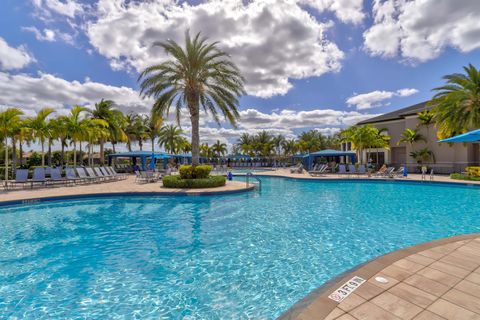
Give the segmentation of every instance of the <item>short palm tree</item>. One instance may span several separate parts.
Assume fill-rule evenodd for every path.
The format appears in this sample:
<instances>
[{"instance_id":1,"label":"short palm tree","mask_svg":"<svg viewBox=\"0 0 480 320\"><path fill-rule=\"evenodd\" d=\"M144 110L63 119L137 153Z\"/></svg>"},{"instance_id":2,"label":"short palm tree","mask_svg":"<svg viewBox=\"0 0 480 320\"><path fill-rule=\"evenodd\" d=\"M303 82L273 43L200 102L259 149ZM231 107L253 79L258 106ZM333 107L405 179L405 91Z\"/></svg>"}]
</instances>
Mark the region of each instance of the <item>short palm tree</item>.
<instances>
[{"instance_id":1,"label":"short palm tree","mask_svg":"<svg viewBox=\"0 0 480 320\"><path fill-rule=\"evenodd\" d=\"M116 142L124 142L128 141L127 135L125 133L123 129L125 126L125 120L123 114L120 110L115 109L115 102L111 100L106 100L102 99L101 101L95 104L93 110L89 110L91 115L92 119L97 119L105 121L108 125L109 135L107 139L103 138L99 141L100 147L100 161L102 164L105 162L105 158L104 145L106 141L111 141L114 151Z\"/></svg>"},{"instance_id":2,"label":"short palm tree","mask_svg":"<svg viewBox=\"0 0 480 320\"><path fill-rule=\"evenodd\" d=\"M359 161L361 164L363 161L363 152L365 149L369 149L375 146L378 141L378 134L379 130L371 125L366 125L362 126L353 126L346 129L340 132L340 142L350 142L355 150L356 150Z\"/></svg>"},{"instance_id":3,"label":"short palm tree","mask_svg":"<svg viewBox=\"0 0 480 320\"><path fill-rule=\"evenodd\" d=\"M441 139L470 130L476 129L480 127L480 69L476 69L471 63L469 66L464 68L465 74L451 74L443 77L446 81L446 85L432 89L437 92L429 103L433 107L434 119L438 127L438 136Z\"/></svg>"},{"instance_id":4,"label":"short palm tree","mask_svg":"<svg viewBox=\"0 0 480 320\"><path fill-rule=\"evenodd\" d=\"M5 186L9 178L8 171L8 138L12 138L15 132L20 126L22 121L20 116L24 113L22 111L16 108L8 108L0 113L0 138L4 142L5 154L5 163L4 174Z\"/></svg>"},{"instance_id":5,"label":"short palm tree","mask_svg":"<svg viewBox=\"0 0 480 320\"><path fill-rule=\"evenodd\" d=\"M416 160L418 164L422 164L431 160L434 162L435 162L435 157L432 151L427 148L423 148L418 150L410 152L410 156Z\"/></svg>"},{"instance_id":6,"label":"short palm tree","mask_svg":"<svg viewBox=\"0 0 480 320\"><path fill-rule=\"evenodd\" d=\"M159 133L158 138L159 145L165 149L165 151L170 153L175 154L180 151L180 148L184 140L184 138L180 135L184 132L178 127L173 125L166 125L160 129Z\"/></svg>"},{"instance_id":7,"label":"short palm tree","mask_svg":"<svg viewBox=\"0 0 480 320\"><path fill-rule=\"evenodd\" d=\"M38 111L37 116L31 117L26 119L25 124L29 129L33 138L39 142L41 147L41 165L45 167L45 150L44 152L45 142L51 138L53 133L52 123L47 119L51 114L55 112L53 108L45 108Z\"/></svg>"},{"instance_id":8,"label":"short palm tree","mask_svg":"<svg viewBox=\"0 0 480 320\"><path fill-rule=\"evenodd\" d=\"M85 141L88 140L88 129L92 127L92 122L104 127L108 128L108 124L105 120L99 119L88 119L82 115L90 110L88 109L77 105L72 108L69 115L61 117L61 121L64 121L69 137L73 145L74 167L77 163L77 143L80 143L80 150L81 148L81 141Z\"/></svg>"},{"instance_id":9,"label":"short palm tree","mask_svg":"<svg viewBox=\"0 0 480 320\"><path fill-rule=\"evenodd\" d=\"M162 116L168 113L171 107L175 106L177 122L180 123L180 115L184 106L188 110L191 122L192 165L199 165L199 147L200 143L199 130L200 107L211 114L219 124L218 109L226 119L234 126L239 118L238 107L239 103L238 98L245 93L244 86L244 80L238 69L226 53L218 49L218 42L208 43L206 38L201 38L199 33L192 39L187 31L185 35L185 43L184 48L171 39L164 42L155 42L154 45L162 48L173 58L166 62L146 68L139 76L141 95L145 97L153 97L155 101L152 111Z\"/></svg>"},{"instance_id":10,"label":"short palm tree","mask_svg":"<svg viewBox=\"0 0 480 320\"><path fill-rule=\"evenodd\" d=\"M421 134L419 133L417 129L413 130L408 128L403 131L400 139L397 143L398 146L402 143L407 143L411 145L412 145L417 142L421 141L425 142L427 141L425 137Z\"/></svg>"},{"instance_id":11,"label":"short palm tree","mask_svg":"<svg viewBox=\"0 0 480 320\"><path fill-rule=\"evenodd\" d=\"M219 158L227 153L227 145L218 140L212 145L212 150L215 155Z\"/></svg>"},{"instance_id":12,"label":"short palm tree","mask_svg":"<svg viewBox=\"0 0 480 320\"><path fill-rule=\"evenodd\" d=\"M297 151L297 141L294 139L287 139L283 141L282 145L283 153L285 156L289 156L294 155Z\"/></svg>"},{"instance_id":13,"label":"short palm tree","mask_svg":"<svg viewBox=\"0 0 480 320\"><path fill-rule=\"evenodd\" d=\"M138 114L131 113L125 116L125 124L124 131L127 137L127 147L129 151L132 151L132 142L139 141L139 145L143 145L140 142L143 138L144 134L142 119Z\"/></svg>"},{"instance_id":14,"label":"short palm tree","mask_svg":"<svg viewBox=\"0 0 480 320\"><path fill-rule=\"evenodd\" d=\"M156 139L160 134L163 123L163 118L159 115L155 113L151 113L150 115L143 118L143 126L145 134L145 136L149 138L151 142L152 153L155 149L155 141Z\"/></svg>"}]
</instances>

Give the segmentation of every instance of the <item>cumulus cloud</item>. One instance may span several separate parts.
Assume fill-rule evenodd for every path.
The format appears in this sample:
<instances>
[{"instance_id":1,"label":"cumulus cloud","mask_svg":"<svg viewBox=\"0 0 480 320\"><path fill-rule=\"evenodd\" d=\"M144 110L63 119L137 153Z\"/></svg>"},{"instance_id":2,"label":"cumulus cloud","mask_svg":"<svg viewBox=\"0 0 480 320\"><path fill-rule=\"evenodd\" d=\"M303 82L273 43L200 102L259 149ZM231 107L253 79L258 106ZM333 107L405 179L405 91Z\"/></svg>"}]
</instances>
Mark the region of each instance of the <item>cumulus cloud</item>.
<instances>
[{"instance_id":1,"label":"cumulus cloud","mask_svg":"<svg viewBox=\"0 0 480 320\"><path fill-rule=\"evenodd\" d=\"M349 23L358 24L362 22L366 14L363 11L363 0L300 0L299 3L304 4L311 7L315 9L320 13L326 11L330 11L334 13L338 19L345 23Z\"/></svg>"},{"instance_id":2,"label":"cumulus cloud","mask_svg":"<svg viewBox=\"0 0 480 320\"><path fill-rule=\"evenodd\" d=\"M379 107L385 105L381 102L388 99L395 97L404 97L412 95L418 92L418 89L409 88L406 88L395 91L384 91L376 90L371 92L360 94L354 95L348 98L345 102L350 106L355 106L357 110L361 110Z\"/></svg>"},{"instance_id":3,"label":"cumulus cloud","mask_svg":"<svg viewBox=\"0 0 480 320\"><path fill-rule=\"evenodd\" d=\"M325 32L333 22L320 23L295 1L262 0L250 2L235 0L226 1L214 0L194 5L186 3L180 5L172 0L138 2L119 0L98 0L96 19L87 23L86 32L93 47L101 54L108 58L113 69L119 69L140 71L148 65L166 60L165 53L160 49L152 46L153 42L162 40L171 39L182 42L184 37L184 31L189 28L194 33L201 31L212 40L219 40L223 49L230 54L245 76L247 81L246 88L249 94L261 97L286 94L292 87L291 79L300 79L339 71L344 54L335 44L326 38ZM329 10L337 6L329 1L318 3L317 7L327 6Z\"/></svg>"},{"instance_id":4,"label":"cumulus cloud","mask_svg":"<svg viewBox=\"0 0 480 320\"><path fill-rule=\"evenodd\" d=\"M22 27L22 30L25 31L33 33L35 37L38 41L42 41L53 42L60 40L67 43L71 45L75 45L74 40L74 36L68 33L62 32L57 29L53 30L48 28L44 28L43 31L40 30L33 26L29 26L31 27Z\"/></svg>"},{"instance_id":5,"label":"cumulus cloud","mask_svg":"<svg viewBox=\"0 0 480 320\"><path fill-rule=\"evenodd\" d=\"M54 13L68 17L73 19L76 14L83 13L83 8L81 4L74 0L32 0L33 5L45 15L50 15Z\"/></svg>"},{"instance_id":6,"label":"cumulus cloud","mask_svg":"<svg viewBox=\"0 0 480 320\"><path fill-rule=\"evenodd\" d=\"M43 32L39 30L35 27L31 26L32 27L23 27L22 30L33 33L34 34L36 39L40 41L43 41L52 42L56 40L55 31L52 30L47 28L44 29Z\"/></svg>"},{"instance_id":7,"label":"cumulus cloud","mask_svg":"<svg viewBox=\"0 0 480 320\"><path fill-rule=\"evenodd\" d=\"M0 70L10 70L21 69L31 63L35 61L34 57L28 52L26 47L22 45L16 48L10 47L6 41L0 36Z\"/></svg>"},{"instance_id":8,"label":"cumulus cloud","mask_svg":"<svg viewBox=\"0 0 480 320\"><path fill-rule=\"evenodd\" d=\"M364 32L364 42L366 50L373 55L387 57L399 56L413 62L423 62L434 58L441 54L445 48L452 47L462 52L467 52L480 48L480 2L476 0L459 0L455 1L447 0L374 0L373 9L374 24Z\"/></svg>"},{"instance_id":9,"label":"cumulus cloud","mask_svg":"<svg viewBox=\"0 0 480 320\"><path fill-rule=\"evenodd\" d=\"M65 113L66 108L76 104L87 106L102 99L110 99L118 102L120 109L126 113L131 112L141 113L149 111L149 101L140 99L137 91L127 87L118 87L90 81L83 82L75 81L68 81L50 74L41 73L35 77L25 74L12 75L4 72L0 72L0 90L3 94L0 97L0 105L4 105L20 107L28 113L31 113L45 107L51 107L56 109L60 113Z\"/></svg>"}]
</instances>

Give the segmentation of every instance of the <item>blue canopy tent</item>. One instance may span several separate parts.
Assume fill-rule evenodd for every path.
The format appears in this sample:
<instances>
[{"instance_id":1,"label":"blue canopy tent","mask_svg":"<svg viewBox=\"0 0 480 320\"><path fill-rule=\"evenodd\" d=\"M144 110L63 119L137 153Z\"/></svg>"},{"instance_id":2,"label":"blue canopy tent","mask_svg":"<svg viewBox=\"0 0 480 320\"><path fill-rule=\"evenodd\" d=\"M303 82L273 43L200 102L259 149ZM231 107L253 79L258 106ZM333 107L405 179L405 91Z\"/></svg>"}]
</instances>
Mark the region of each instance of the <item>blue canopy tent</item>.
<instances>
[{"instance_id":1,"label":"blue canopy tent","mask_svg":"<svg viewBox=\"0 0 480 320\"><path fill-rule=\"evenodd\" d=\"M315 158L320 157L349 157L353 165L356 161L356 153L352 151L341 151L330 149L325 149L327 150L323 150L311 153L305 156L304 156L306 163L304 163L304 166L310 170L312 169Z\"/></svg>"},{"instance_id":2,"label":"blue canopy tent","mask_svg":"<svg viewBox=\"0 0 480 320\"><path fill-rule=\"evenodd\" d=\"M158 159L169 159L175 157L175 155L170 154L162 152L136 151L130 152L124 152L112 154L108 155L109 166L112 164L112 158L131 158L133 163L136 163L136 159L139 158L140 160L140 166L141 170L146 170L147 159L151 159L151 163L154 163Z\"/></svg>"},{"instance_id":3,"label":"blue canopy tent","mask_svg":"<svg viewBox=\"0 0 480 320\"><path fill-rule=\"evenodd\" d=\"M469 132L451 137L446 139L440 140L437 142L445 142L449 143L462 142L475 142L480 141L480 129L478 129Z\"/></svg>"},{"instance_id":4,"label":"blue canopy tent","mask_svg":"<svg viewBox=\"0 0 480 320\"><path fill-rule=\"evenodd\" d=\"M224 157L225 159L236 160L242 160L242 159L246 160L250 160L252 158L248 155L242 154L237 154L233 155L228 155Z\"/></svg>"}]
</instances>

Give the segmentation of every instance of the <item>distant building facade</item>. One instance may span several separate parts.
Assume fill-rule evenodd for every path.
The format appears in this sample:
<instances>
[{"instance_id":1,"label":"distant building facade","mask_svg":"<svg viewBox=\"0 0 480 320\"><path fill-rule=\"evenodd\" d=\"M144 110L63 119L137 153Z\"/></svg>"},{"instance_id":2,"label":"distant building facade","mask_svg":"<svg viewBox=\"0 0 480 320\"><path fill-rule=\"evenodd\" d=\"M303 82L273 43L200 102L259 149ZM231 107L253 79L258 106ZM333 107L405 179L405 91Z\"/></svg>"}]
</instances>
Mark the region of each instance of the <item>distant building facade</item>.
<instances>
[{"instance_id":1,"label":"distant building facade","mask_svg":"<svg viewBox=\"0 0 480 320\"><path fill-rule=\"evenodd\" d=\"M432 109L424 102L401 109L372 118L358 123L357 125L361 125L370 124L379 129L386 129L386 133L391 137L390 144L390 149L371 149L367 158L366 151L363 159L370 159L373 163L386 164L397 167L406 166L410 172L418 170L419 165L414 158L410 156L410 152L426 148L432 151L435 158L435 162L431 161L426 165L438 173L448 173L464 171L465 167L473 165L479 165L479 143L457 143L453 144L443 143L438 143L437 130L434 124L427 127L421 125L418 117L418 113L426 110ZM407 143L398 143L402 136L402 132L408 128L413 129L417 129L420 134L426 138L427 142L420 141L411 145ZM350 150L351 146L347 144L342 144L342 150Z\"/></svg>"}]
</instances>

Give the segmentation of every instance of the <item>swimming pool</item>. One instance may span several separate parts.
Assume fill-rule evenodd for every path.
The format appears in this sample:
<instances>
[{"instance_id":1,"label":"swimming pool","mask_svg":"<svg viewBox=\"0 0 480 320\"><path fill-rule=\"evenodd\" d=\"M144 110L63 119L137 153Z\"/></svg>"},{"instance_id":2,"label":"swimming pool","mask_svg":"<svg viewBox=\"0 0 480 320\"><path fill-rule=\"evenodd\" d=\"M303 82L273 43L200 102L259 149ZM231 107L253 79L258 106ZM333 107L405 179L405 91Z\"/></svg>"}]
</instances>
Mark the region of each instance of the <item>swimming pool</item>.
<instances>
[{"instance_id":1,"label":"swimming pool","mask_svg":"<svg viewBox=\"0 0 480 320\"><path fill-rule=\"evenodd\" d=\"M234 174L245 174L249 172L256 173L258 173L272 171L274 170L270 168L256 168L258 169L252 168L235 168L226 171L230 171Z\"/></svg>"},{"instance_id":2,"label":"swimming pool","mask_svg":"<svg viewBox=\"0 0 480 320\"><path fill-rule=\"evenodd\" d=\"M410 245L442 237L480 231L480 216L478 202L480 191L478 187L371 181L307 181L262 177L262 191L222 196L194 197L190 196L159 197L102 198L43 203L33 205L0 207L0 318L69 319L87 318L198 319L271 319L278 316L319 285L344 271L381 254Z\"/></svg>"}]
</instances>

